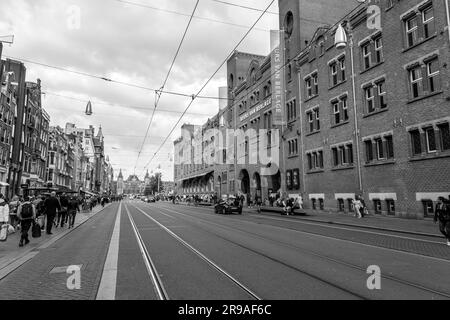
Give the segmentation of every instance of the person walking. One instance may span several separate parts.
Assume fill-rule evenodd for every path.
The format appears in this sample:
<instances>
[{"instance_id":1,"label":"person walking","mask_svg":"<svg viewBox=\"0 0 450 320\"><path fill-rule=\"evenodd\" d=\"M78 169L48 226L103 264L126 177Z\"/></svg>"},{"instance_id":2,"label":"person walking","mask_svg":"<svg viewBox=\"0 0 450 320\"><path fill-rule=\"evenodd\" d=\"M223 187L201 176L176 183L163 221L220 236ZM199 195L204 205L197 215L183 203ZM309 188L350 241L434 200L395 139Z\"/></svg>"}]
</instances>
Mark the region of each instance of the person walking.
<instances>
[{"instance_id":1,"label":"person walking","mask_svg":"<svg viewBox=\"0 0 450 320\"><path fill-rule=\"evenodd\" d=\"M77 212L80 212L79 205L79 201L74 197L73 197L69 200L68 205L68 213L69 225L69 229L73 228L74 226L76 216Z\"/></svg>"},{"instance_id":2,"label":"person walking","mask_svg":"<svg viewBox=\"0 0 450 320\"><path fill-rule=\"evenodd\" d=\"M28 233L30 229L36 218L36 210L35 206L31 202L29 197L25 197L24 202L20 205L18 209L17 216L19 218L21 226L21 236L19 244L19 247L22 247L30 242Z\"/></svg>"},{"instance_id":3,"label":"person walking","mask_svg":"<svg viewBox=\"0 0 450 320\"><path fill-rule=\"evenodd\" d=\"M45 208L47 217L46 233L49 235L52 235L52 231L53 223L55 219L57 212L61 210L61 205L59 201L56 197L56 192L52 192L50 197L47 198L44 203Z\"/></svg>"},{"instance_id":4,"label":"person walking","mask_svg":"<svg viewBox=\"0 0 450 320\"><path fill-rule=\"evenodd\" d=\"M356 196L354 200L353 201L353 205L355 213L355 216L359 219L363 218L362 217L361 210L363 206L362 202L361 201L359 196Z\"/></svg>"},{"instance_id":5,"label":"person walking","mask_svg":"<svg viewBox=\"0 0 450 320\"><path fill-rule=\"evenodd\" d=\"M440 232L446 237L447 241L447 245L450 246L450 201L447 201L444 197L440 197L436 206L434 221L436 224L439 220L439 224Z\"/></svg>"},{"instance_id":6,"label":"person walking","mask_svg":"<svg viewBox=\"0 0 450 320\"><path fill-rule=\"evenodd\" d=\"M16 194L12 199L12 200L9 204L9 208L10 224L16 229L18 224L17 211L18 208L20 204L19 198Z\"/></svg>"},{"instance_id":7,"label":"person walking","mask_svg":"<svg viewBox=\"0 0 450 320\"><path fill-rule=\"evenodd\" d=\"M61 209L58 213L57 226L58 226L59 224L62 229L64 227L66 222L67 222L67 216L68 204L69 202L66 194L65 193L60 197L60 201Z\"/></svg>"},{"instance_id":8,"label":"person walking","mask_svg":"<svg viewBox=\"0 0 450 320\"><path fill-rule=\"evenodd\" d=\"M10 212L8 203L7 203L3 194L0 194L0 228L4 225L5 225L9 224L10 220Z\"/></svg>"}]
</instances>

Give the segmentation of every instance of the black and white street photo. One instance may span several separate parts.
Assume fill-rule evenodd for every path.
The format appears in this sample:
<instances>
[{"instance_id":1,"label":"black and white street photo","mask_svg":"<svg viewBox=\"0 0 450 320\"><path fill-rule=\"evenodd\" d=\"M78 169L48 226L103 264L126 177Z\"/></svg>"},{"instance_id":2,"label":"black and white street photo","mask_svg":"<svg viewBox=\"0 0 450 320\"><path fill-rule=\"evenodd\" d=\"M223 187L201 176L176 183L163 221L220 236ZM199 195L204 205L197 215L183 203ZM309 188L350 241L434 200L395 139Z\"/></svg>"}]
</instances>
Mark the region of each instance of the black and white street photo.
<instances>
[{"instance_id":1,"label":"black and white street photo","mask_svg":"<svg viewBox=\"0 0 450 320\"><path fill-rule=\"evenodd\" d=\"M450 0L0 0L0 301L175 301L168 313L181 319L272 318L281 314L276 302L355 300L450 300Z\"/></svg>"}]
</instances>

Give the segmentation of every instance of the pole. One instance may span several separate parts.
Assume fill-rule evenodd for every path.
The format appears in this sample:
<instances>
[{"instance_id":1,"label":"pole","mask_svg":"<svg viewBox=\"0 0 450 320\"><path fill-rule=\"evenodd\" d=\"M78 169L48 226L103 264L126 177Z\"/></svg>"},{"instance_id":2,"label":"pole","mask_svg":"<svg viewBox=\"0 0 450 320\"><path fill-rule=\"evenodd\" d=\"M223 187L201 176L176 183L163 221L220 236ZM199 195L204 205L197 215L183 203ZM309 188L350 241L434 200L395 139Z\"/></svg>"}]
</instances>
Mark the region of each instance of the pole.
<instances>
[{"instance_id":1,"label":"pole","mask_svg":"<svg viewBox=\"0 0 450 320\"><path fill-rule=\"evenodd\" d=\"M350 50L352 74L352 80L353 100L354 118L356 147L357 157L358 178L359 184L359 191L364 193L362 180L361 159L360 151L359 136L360 134L358 125L358 121L356 93L355 75L354 60L354 50L353 35L354 34L350 33Z\"/></svg>"}]
</instances>

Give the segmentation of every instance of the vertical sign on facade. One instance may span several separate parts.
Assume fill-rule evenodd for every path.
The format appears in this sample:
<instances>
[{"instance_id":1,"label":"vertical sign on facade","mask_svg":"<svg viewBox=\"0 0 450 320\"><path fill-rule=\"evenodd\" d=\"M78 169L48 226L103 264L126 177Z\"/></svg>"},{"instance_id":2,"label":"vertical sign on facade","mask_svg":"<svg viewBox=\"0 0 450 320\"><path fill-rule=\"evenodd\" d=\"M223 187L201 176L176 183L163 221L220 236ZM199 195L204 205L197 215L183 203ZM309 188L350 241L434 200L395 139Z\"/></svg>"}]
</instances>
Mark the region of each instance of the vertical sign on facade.
<instances>
[{"instance_id":1,"label":"vertical sign on facade","mask_svg":"<svg viewBox=\"0 0 450 320\"><path fill-rule=\"evenodd\" d=\"M276 30L271 30L271 70L272 80L271 78L272 86L272 97L274 114L273 115L273 124L276 126L284 126L284 113L283 113L285 102L285 79L284 72L285 68L284 63L284 31Z\"/></svg>"},{"instance_id":2,"label":"vertical sign on facade","mask_svg":"<svg viewBox=\"0 0 450 320\"><path fill-rule=\"evenodd\" d=\"M220 111L225 110L228 104L228 88L226 87L219 87L219 109Z\"/></svg>"}]
</instances>

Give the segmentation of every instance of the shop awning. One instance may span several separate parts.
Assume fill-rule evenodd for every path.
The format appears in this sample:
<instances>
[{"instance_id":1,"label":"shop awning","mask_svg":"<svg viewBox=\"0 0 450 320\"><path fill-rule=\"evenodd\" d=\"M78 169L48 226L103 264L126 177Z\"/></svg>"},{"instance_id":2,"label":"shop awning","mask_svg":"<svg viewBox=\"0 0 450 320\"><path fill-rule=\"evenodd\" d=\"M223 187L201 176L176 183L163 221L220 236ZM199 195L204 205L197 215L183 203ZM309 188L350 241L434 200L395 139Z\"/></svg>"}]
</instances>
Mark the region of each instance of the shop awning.
<instances>
[{"instance_id":1,"label":"shop awning","mask_svg":"<svg viewBox=\"0 0 450 320\"><path fill-rule=\"evenodd\" d=\"M182 180L185 181L186 181L201 177L204 177L212 173L214 173L214 170L210 171L206 173L199 174L188 177Z\"/></svg>"}]
</instances>

